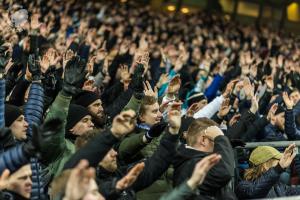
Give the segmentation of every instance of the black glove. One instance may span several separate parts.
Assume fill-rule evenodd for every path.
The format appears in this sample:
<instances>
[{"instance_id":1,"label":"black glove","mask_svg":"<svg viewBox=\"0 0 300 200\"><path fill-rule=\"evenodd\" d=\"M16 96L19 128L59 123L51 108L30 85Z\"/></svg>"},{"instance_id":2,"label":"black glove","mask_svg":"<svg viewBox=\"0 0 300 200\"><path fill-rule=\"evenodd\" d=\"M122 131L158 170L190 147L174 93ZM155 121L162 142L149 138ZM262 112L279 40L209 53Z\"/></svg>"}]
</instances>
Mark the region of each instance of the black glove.
<instances>
[{"instance_id":1,"label":"black glove","mask_svg":"<svg viewBox=\"0 0 300 200\"><path fill-rule=\"evenodd\" d=\"M42 80L43 86L46 92L46 94L50 93L50 91L54 91L56 87L57 80L56 79L55 72L56 74L55 66L50 66L47 71L43 74L43 76Z\"/></svg>"},{"instance_id":2,"label":"black glove","mask_svg":"<svg viewBox=\"0 0 300 200\"><path fill-rule=\"evenodd\" d=\"M86 74L85 67L85 63L79 56L75 56L67 63L65 68L64 77L63 88L62 88L65 95L70 96L75 95L81 92L81 89L84 83Z\"/></svg>"},{"instance_id":3,"label":"black glove","mask_svg":"<svg viewBox=\"0 0 300 200\"><path fill-rule=\"evenodd\" d=\"M41 152L41 147L45 145L50 142L52 138L61 128L63 123L60 119L53 119L49 121L38 127L37 125L33 124L32 127L32 138L24 144L23 149L25 153L28 157L35 157L39 159L43 158L42 157Z\"/></svg>"},{"instance_id":4,"label":"black glove","mask_svg":"<svg viewBox=\"0 0 300 200\"><path fill-rule=\"evenodd\" d=\"M15 141L12 134L10 129L5 127L0 130L0 149L6 149L10 147L15 145Z\"/></svg>"},{"instance_id":5,"label":"black glove","mask_svg":"<svg viewBox=\"0 0 300 200\"><path fill-rule=\"evenodd\" d=\"M167 123L163 122L159 122L159 123L153 125L148 132L145 133L145 136L148 142L150 142L153 138L158 137L161 135L167 126Z\"/></svg>"},{"instance_id":6,"label":"black glove","mask_svg":"<svg viewBox=\"0 0 300 200\"><path fill-rule=\"evenodd\" d=\"M136 68L132 77L132 80L129 87L131 87L133 89L135 93L143 93L144 90L143 85L144 78L143 76L144 70L144 66L142 64L138 64Z\"/></svg>"},{"instance_id":7,"label":"black glove","mask_svg":"<svg viewBox=\"0 0 300 200\"><path fill-rule=\"evenodd\" d=\"M3 46L1 44L0 49L0 73L4 73L5 67L7 65L9 58L8 54L6 52L8 48L9 47Z\"/></svg>"},{"instance_id":8,"label":"black glove","mask_svg":"<svg viewBox=\"0 0 300 200\"><path fill-rule=\"evenodd\" d=\"M239 139L231 139L230 142L232 147L234 148L239 146L240 147L245 147L246 143Z\"/></svg>"},{"instance_id":9,"label":"black glove","mask_svg":"<svg viewBox=\"0 0 300 200\"><path fill-rule=\"evenodd\" d=\"M38 61L35 55L34 54L30 54L28 60L28 67L29 71L32 75L32 81L37 81L41 80L41 69Z\"/></svg>"},{"instance_id":10,"label":"black glove","mask_svg":"<svg viewBox=\"0 0 300 200\"><path fill-rule=\"evenodd\" d=\"M98 63L95 63L93 67L93 71L92 75L95 76L99 73L102 72L103 67L104 63L104 60L102 60Z\"/></svg>"}]
</instances>

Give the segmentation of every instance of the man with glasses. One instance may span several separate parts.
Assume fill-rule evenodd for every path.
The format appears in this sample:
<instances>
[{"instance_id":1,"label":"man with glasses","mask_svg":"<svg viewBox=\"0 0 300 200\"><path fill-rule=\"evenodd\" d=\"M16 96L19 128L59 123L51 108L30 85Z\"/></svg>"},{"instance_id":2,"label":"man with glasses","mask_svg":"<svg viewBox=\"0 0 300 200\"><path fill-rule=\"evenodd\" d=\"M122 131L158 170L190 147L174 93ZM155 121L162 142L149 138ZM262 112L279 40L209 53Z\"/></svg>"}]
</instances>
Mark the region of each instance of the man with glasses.
<instances>
[{"instance_id":1,"label":"man with glasses","mask_svg":"<svg viewBox=\"0 0 300 200\"><path fill-rule=\"evenodd\" d=\"M207 118L200 118L193 121L188 130L186 140L188 144L182 144L178 149L178 154L173 164L175 169L173 180L175 186L178 186L191 176L196 163L208 155L214 153L220 154L222 158L219 163L212 168L208 173L202 185L198 187L199 193L195 199L236 199L233 193L227 186L234 174L234 154L230 142L215 122Z\"/></svg>"}]
</instances>

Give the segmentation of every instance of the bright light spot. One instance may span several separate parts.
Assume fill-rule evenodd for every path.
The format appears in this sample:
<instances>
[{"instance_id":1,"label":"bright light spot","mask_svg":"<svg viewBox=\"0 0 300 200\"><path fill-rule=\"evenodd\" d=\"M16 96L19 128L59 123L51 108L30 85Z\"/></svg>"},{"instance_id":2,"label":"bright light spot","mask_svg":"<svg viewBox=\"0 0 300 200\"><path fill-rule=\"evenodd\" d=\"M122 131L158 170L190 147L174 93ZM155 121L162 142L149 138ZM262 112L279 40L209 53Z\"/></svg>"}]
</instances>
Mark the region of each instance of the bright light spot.
<instances>
[{"instance_id":1,"label":"bright light spot","mask_svg":"<svg viewBox=\"0 0 300 200\"><path fill-rule=\"evenodd\" d=\"M128 1L126 0L120 0L122 4L123 3L126 3Z\"/></svg>"},{"instance_id":2,"label":"bright light spot","mask_svg":"<svg viewBox=\"0 0 300 200\"><path fill-rule=\"evenodd\" d=\"M292 21L298 21L300 20L300 16L299 11L300 13L299 4L294 2L295 3L290 4L287 8L287 16L288 14L287 18Z\"/></svg>"},{"instance_id":3,"label":"bright light spot","mask_svg":"<svg viewBox=\"0 0 300 200\"><path fill-rule=\"evenodd\" d=\"M176 7L173 5L168 5L167 8L168 11L172 12L176 10Z\"/></svg>"},{"instance_id":4,"label":"bright light spot","mask_svg":"<svg viewBox=\"0 0 300 200\"><path fill-rule=\"evenodd\" d=\"M185 7L183 7L182 9L181 7L181 12L185 14L189 13L189 9Z\"/></svg>"}]
</instances>

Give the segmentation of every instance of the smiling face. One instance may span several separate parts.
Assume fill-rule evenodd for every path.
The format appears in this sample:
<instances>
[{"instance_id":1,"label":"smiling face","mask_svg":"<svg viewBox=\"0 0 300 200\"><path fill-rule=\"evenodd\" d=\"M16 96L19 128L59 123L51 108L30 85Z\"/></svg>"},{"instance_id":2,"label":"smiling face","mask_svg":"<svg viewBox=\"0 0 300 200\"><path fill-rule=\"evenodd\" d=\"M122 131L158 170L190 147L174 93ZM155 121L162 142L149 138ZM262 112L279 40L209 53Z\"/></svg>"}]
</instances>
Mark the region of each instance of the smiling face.
<instances>
[{"instance_id":1,"label":"smiling face","mask_svg":"<svg viewBox=\"0 0 300 200\"><path fill-rule=\"evenodd\" d=\"M157 123L161 121L162 115L160 111L159 110L159 105L160 104L156 103L152 105L148 105L144 106L144 111L140 116L140 120L148 125L152 126Z\"/></svg>"},{"instance_id":2,"label":"smiling face","mask_svg":"<svg viewBox=\"0 0 300 200\"><path fill-rule=\"evenodd\" d=\"M162 113L159 110L159 105L155 97L151 97L145 96L143 102L141 106L139 120L140 118L140 121L150 126L152 126L157 123L161 121L162 117Z\"/></svg>"},{"instance_id":3,"label":"smiling face","mask_svg":"<svg viewBox=\"0 0 300 200\"><path fill-rule=\"evenodd\" d=\"M20 115L11 125L9 128L10 128L14 136L17 140L25 140L27 137L26 132L28 127L28 123L25 120L24 115Z\"/></svg>"},{"instance_id":4,"label":"smiling face","mask_svg":"<svg viewBox=\"0 0 300 200\"><path fill-rule=\"evenodd\" d=\"M300 98L300 94L298 90L294 91L290 94L290 97L294 104L295 105L299 102Z\"/></svg>"}]
</instances>

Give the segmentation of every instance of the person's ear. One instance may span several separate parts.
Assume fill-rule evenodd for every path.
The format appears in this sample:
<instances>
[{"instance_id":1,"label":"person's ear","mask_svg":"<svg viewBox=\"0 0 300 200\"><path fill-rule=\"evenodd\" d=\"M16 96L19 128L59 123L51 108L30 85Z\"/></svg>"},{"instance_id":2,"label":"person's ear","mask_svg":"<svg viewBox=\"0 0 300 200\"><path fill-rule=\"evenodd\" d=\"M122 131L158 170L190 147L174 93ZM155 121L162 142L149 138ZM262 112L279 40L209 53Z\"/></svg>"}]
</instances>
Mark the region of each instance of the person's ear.
<instances>
[{"instance_id":1,"label":"person's ear","mask_svg":"<svg viewBox=\"0 0 300 200\"><path fill-rule=\"evenodd\" d=\"M201 145L202 146L206 146L205 143L205 137L201 136L200 135L197 139L197 143Z\"/></svg>"}]
</instances>

